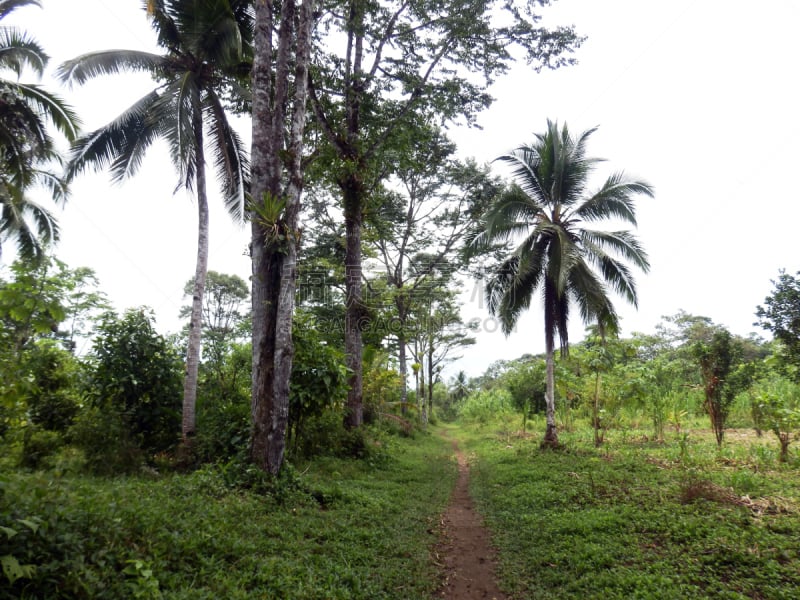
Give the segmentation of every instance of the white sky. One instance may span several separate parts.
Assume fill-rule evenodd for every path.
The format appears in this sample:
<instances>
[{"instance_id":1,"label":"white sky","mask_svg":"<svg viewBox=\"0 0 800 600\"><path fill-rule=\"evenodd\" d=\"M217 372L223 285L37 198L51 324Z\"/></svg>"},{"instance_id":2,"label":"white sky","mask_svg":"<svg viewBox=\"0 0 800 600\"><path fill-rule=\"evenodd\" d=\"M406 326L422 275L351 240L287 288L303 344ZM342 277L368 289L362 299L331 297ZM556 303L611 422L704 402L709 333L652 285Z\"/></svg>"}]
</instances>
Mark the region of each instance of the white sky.
<instances>
[{"instance_id":1,"label":"white sky","mask_svg":"<svg viewBox=\"0 0 800 600\"><path fill-rule=\"evenodd\" d=\"M492 89L497 103L478 120L484 129L450 131L462 154L487 163L544 130L546 118L566 121L574 132L600 125L589 144L590 154L608 159L599 169L602 176L620 169L655 186L656 199L640 199L638 234L651 257L651 274L638 276L640 303L638 312L618 301L625 336L633 331L651 332L661 316L682 310L709 317L743 336L753 331L754 311L770 291L780 268L800 270L796 232L800 193L794 183L800 151L800 88L795 81L800 54L800 4L792 0L766 0L756 4L742 0L675 0L669 3L643 0L560 0L546 10L544 24L573 23L588 39L577 54L580 65L537 75L521 64ZM119 309L147 304L155 309L162 331L176 331L183 285L193 275L196 243L196 205L184 194L172 195L176 179L164 150L156 147L137 177L120 186L111 185L108 173L87 174L77 179L70 202L59 216L63 236L57 254L72 267L91 266L98 274L102 287ZM4 22L23 25L53 55L53 65L84 52L112 48L152 49L153 38L139 0L43 0L44 10L25 8ZM75 90L55 88L81 113L87 130L106 123L152 87L148 77L128 76L122 83L116 78L99 79ZM476 376L493 360L543 351L542 321L535 308L508 339L498 332L485 333L450 373L462 368ZM247 230L233 226L218 201L212 198L210 268L248 278ZM488 317L475 301L464 308L465 317ZM572 338L578 340L584 331L575 313Z\"/></svg>"}]
</instances>

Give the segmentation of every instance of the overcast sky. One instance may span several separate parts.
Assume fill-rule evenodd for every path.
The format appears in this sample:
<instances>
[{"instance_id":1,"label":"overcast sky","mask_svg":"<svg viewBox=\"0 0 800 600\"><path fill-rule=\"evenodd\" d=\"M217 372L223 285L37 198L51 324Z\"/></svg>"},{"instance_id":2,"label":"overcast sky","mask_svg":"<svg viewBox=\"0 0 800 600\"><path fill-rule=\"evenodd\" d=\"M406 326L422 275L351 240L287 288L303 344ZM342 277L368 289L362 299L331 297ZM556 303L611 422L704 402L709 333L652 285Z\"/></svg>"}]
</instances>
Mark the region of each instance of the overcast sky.
<instances>
[{"instance_id":1,"label":"overcast sky","mask_svg":"<svg viewBox=\"0 0 800 600\"><path fill-rule=\"evenodd\" d=\"M652 331L661 316L683 310L708 317L744 336L753 330L755 306L762 303L781 267L792 273L800 270L797 230L800 194L794 183L800 151L800 86L796 84L800 44L800 4L792 0L765 0L757 4L740 0L675 0L669 3L643 0L561 0L543 11L545 25L572 24L588 38L577 54L579 65L537 75L521 64L494 86L495 105L480 117L481 130L451 130L461 154L487 163L544 130L546 118L568 123L573 132L600 126L589 142L589 154L607 159L598 170L602 176L620 169L655 186L656 198L639 200L639 236L651 257L651 273L637 276L640 298L638 311L618 301L624 333ZM87 174L77 179L70 202L59 217L63 230L58 255L72 267L91 266L118 308L145 305L155 308L162 331L177 330L184 283L193 275L196 244L196 205L188 195L172 193L176 180L163 148L157 147L137 176L120 187L111 184L107 173ZM44 10L26 7L5 22L25 26L53 56L53 65L87 51L112 48L153 49L153 38L139 0L43 0ZM101 79L75 90L57 89L82 115L87 130L106 123L153 86L146 76ZM542 319L534 308L509 338L487 330L458 366L472 375L478 374L493 360L543 351ZM248 277L250 269L246 255L247 230L232 225L218 202L212 200L210 269ZM465 305L464 315L483 319L485 330L494 329L476 300ZM584 326L575 322L573 338L580 339Z\"/></svg>"}]
</instances>

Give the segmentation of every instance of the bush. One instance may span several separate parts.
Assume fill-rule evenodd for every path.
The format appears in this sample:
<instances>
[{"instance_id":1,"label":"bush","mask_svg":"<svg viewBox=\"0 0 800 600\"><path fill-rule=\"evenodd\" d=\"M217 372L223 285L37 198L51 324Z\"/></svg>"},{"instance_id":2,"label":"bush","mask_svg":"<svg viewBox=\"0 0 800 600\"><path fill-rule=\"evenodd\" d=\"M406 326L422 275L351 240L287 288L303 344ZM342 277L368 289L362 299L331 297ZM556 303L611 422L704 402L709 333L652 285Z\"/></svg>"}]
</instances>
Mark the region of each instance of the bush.
<instances>
[{"instance_id":1,"label":"bush","mask_svg":"<svg viewBox=\"0 0 800 600\"><path fill-rule=\"evenodd\" d=\"M484 424L504 413L512 412L514 408L511 394L506 390L502 388L497 388L490 390L481 390L470 394L458 408L458 412L459 418L469 421L474 421Z\"/></svg>"},{"instance_id":2,"label":"bush","mask_svg":"<svg viewBox=\"0 0 800 600\"><path fill-rule=\"evenodd\" d=\"M98 335L94 342L88 393L94 406L113 419L121 418L127 444L128 440L150 455L173 449L179 441L182 395L183 364L176 352L153 327L153 314L143 309L126 311L121 318L111 311L104 315L98 328Z\"/></svg>"},{"instance_id":3,"label":"bush","mask_svg":"<svg viewBox=\"0 0 800 600\"><path fill-rule=\"evenodd\" d=\"M251 428L251 421L250 404L247 400L237 399L222 399L202 398L198 405L198 413L197 434L193 442L193 450L197 459L202 462L210 462L230 459L242 453L248 446Z\"/></svg>"},{"instance_id":4,"label":"bush","mask_svg":"<svg viewBox=\"0 0 800 600\"><path fill-rule=\"evenodd\" d=\"M70 441L83 450L86 461L86 467L90 472L100 475L112 475L120 473L132 473L138 471L143 463L143 455L138 445L132 440L129 427L124 417L112 409L102 410L96 407L88 407L78 416L68 433Z\"/></svg>"},{"instance_id":5,"label":"bush","mask_svg":"<svg viewBox=\"0 0 800 600\"><path fill-rule=\"evenodd\" d=\"M46 468L52 466L50 459L55 455L57 451L63 447L64 441L62 435L55 431L48 430L35 425L29 425L25 430L23 437L23 450L20 459L20 465L24 468L35 469Z\"/></svg>"},{"instance_id":6,"label":"bush","mask_svg":"<svg viewBox=\"0 0 800 600\"><path fill-rule=\"evenodd\" d=\"M79 365L74 356L62 348L53 340L42 340L31 347L25 358L25 366L30 382L26 395L28 414L31 421L47 430L62 432L66 431L79 411L79 399L77 387Z\"/></svg>"}]
</instances>

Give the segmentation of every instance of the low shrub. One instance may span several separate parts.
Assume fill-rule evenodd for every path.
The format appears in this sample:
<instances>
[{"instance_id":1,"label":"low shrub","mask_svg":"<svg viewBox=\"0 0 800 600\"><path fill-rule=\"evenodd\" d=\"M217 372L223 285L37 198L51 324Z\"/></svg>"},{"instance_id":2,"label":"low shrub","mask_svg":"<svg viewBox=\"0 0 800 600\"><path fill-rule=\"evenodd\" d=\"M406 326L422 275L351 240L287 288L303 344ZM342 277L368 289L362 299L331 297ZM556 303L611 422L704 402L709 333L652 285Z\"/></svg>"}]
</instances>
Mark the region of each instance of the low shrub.
<instances>
[{"instance_id":1,"label":"low shrub","mask_svg":"<svg viewBox=\"0 0 800 600\"><path fill-rule=\"evenodd\" d=\"M52 466L51 459L64 444L63 436L59 433L55 431L45 429L35 425L28 425L25 429L23 436L23 447L20 459L20 466L24 468L33 469L47 468Z\"/></svg>"},{"instance_id":2,"label":"low shrub","mask_svg":"<svg viewBox=\"0 0 800 600\"><path fill-rule=\"evenodd\" d=\"M469 395L458 407L458 417L468 422L477 422L481 424L486 424L492 420L503 414L513 412L514 408L511 394L506 390L502 388L497 388L489 390L480 390Z\"/></svg>"},{"instance_id":3,"label":"low shrub","mask_svg":"<svg viewBox=\"0 0 800 600\"><path fill-rule=\"evenodd\" d=\"M68 433L70 441L84 452L87 470L91 473L99 475L111 475L137 472L144 463L144 456L140 448L131 438L131 434L123 417L112 409L102 410L96 407L88 407L79 414Z\"/></svg>"}]
</instances>

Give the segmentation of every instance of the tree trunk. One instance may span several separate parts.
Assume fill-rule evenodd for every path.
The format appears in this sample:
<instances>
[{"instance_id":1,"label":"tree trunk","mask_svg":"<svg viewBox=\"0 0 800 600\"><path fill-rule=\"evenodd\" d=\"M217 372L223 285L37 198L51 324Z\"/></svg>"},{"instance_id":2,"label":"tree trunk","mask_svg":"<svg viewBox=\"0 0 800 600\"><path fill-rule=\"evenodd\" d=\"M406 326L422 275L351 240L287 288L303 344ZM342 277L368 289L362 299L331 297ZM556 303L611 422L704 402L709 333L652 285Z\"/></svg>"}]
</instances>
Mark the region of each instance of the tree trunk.
<instances>
[{"instance_id":1,"label":"tree trunk","mask_svg":"<svg viewBox=\"0 0 800 600\"><path fill-rule=\"evenodd\" d=\"M546 407L546 431L541 446L547 448L555 448L559 446L555 416L555 377L554 373L555 367L554 359L555 345L555 335L557 323L557 295L555 286L547 279L544 284L544 317L545 339L546 369L546 391L545 395Z\"/></svg>"},{"instance_id":2,"label":"tree trunk","mask_svg":"<svg viewBox=\"0 0 800 600\"><path fill-rule=\"evenodd\" d=\"M397 334L398 346L398 361L401 384L401 414L405 417L407 414L408 390L407 381L407 373L408 369L407 360L407 341L405 328L407 315L403 293L402 283L397 290L397 295L395 299L395 303L397 310L399 324L400 326ZM396 280L402 281L402 268L400 265L397 270L397 275Z\"/></svg>"},{"instance_id":3,"label":"tree trunk","mask_svg":"<svg viewBox=\"0 0 800 600\"><path fill-rule=\"evenodd\" d=\"M788 453L789 447L791 440L791 436L790 432L778 432L778 436L780 444L780 449L779 462L784 463L788 462Z\"/></svg>"},{"instance_id":4,"label":"tree trunk","mask_svg":"<svg viewBox=\"0 0 800 600\"><path fill-rule=\"evenodd\" d=\"M345 340L346 366L350 371L348 396L345 409L344 426L349 429L360 427L363 423L363 396L362 321L365 316L362 293L361 236L362 216L361 212L363 200L359 184L354 176L349 176L343 187L345 208L346 242L345 271L346 291Z\"/></svg>"},{"instance_id":5,"label":"tree trunk","mask_svg":"<svg viewBox=\"0 0 800 600\"><path fill-rule=\"evenodd\" d=\"M554 344L553 335L548 335L546 341L546 430L542 445L546 447L558 447L558 440L555 416L555 403L554 356Z\"/></svg>"},{"instance_id":6,"label":"tree trunk","mask_svg":"<svg viewBox=\"0 0 800 600\"><path fill-rule=\"evenodd\" d=\"M594 443L597 448L602 444L602 439L600 435L599 400L600 390L600 374L598 370L595 375L595 387L594 391L593 414L594 438Z\"/></svg>"},{"instance_id":7,"label":"tree trunk","mask_svg":"<svg viewBox=\"0 0 800 600\"><path fill-rule=\"evenodd\" d=\"M432 415L432 408L433 402L432 402L434 382L434 377L433 350L434 352L433 343L433 339L428 339L428 378L427 401L427 405L426 424Z\"/></svg>"},{"instance_id":8,"label":"tree trunk","mask_svg":"<svg viewBox=\"0 0 800 600\"><path fill-rule=\"evenodd\" d=\"M193 119L196 159L196 178L198 214L198 243L188 340L182 414L182 441L187 450L191 445L191 439L196 433L196 404L201 341L203 301L207 271L209 240L209 213L206 186L202 113L196 112Z\"/></svg>"},{"instance_id":9,"label":"tree trunk","mask_svg":"<svg viewBox=\"0 0 800 600\"><path fill-rule=\"evenodd\" d=\"M301 156L304 131L313 0L304 0L296 15L294 2L282 2L274 70L272 40L275 25L271 2L256 1L255 48L253 72L253 125L251 189L254 203L263 203L266 198L281 199L286 203L282 214L273 224L260 221L257 214L252 215L251 253L253 269L252 293L253 313L253 369L251 410L253 425L250 452L252 461L263 470L276 476L284 462L289 414L289 389L293 358L292 325L297 272L296 261L300 233L299 217L303 178ZM294 98L289 102L291 48L294 47ZM292 109L291 124L286 124L286 110ZM290 139L285 141L287 127Z\"/></svg>"}]
</instances>

